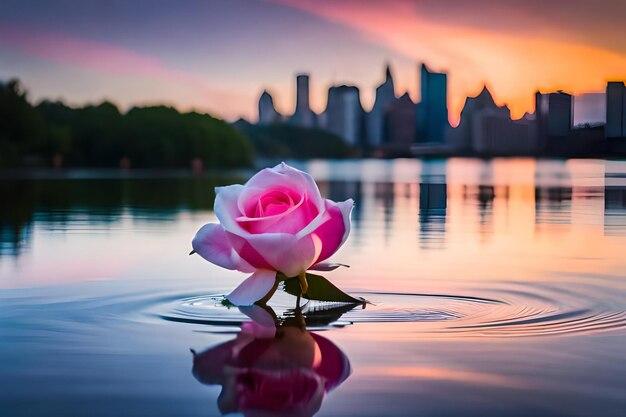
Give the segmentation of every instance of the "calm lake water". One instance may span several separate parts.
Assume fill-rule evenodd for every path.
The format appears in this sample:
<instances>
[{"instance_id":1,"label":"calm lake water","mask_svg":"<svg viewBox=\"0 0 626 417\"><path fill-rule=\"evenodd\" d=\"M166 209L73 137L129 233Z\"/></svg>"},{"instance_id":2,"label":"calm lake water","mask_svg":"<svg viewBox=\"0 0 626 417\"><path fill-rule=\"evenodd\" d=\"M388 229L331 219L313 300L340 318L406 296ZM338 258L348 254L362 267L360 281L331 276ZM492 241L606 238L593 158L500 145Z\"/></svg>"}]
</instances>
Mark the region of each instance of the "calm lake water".
<instances>
[{"instance_id":1,"label":"calm lake water","mask_svg":"<svg viewBox=\"0 0 626 417\"><path fill-rule=\"evenodd\" d=\"M492 160L453 159L425 161L407 160L292 163L314 175L324 196L336 200L355 199L350 240L332 259L352 266L323 274L343 289L373 302L365 307L309 303L295 310L295 298L279 292L270 303L272 310L226 308L219 297L240 282L245 275L220 269L189 253L191 239L200 226L216 219L211 209L214 186L246 181L246 172L190 178L179 173L161 174L80 171L40 178L0 180L0 416L214 416L239 410L251 415L394 416L626 416L626 165L625 161L501 159ZM281 324L274 339L257 336L251 323L264 321L274 313Z\"/></svg>"}]
</instances>

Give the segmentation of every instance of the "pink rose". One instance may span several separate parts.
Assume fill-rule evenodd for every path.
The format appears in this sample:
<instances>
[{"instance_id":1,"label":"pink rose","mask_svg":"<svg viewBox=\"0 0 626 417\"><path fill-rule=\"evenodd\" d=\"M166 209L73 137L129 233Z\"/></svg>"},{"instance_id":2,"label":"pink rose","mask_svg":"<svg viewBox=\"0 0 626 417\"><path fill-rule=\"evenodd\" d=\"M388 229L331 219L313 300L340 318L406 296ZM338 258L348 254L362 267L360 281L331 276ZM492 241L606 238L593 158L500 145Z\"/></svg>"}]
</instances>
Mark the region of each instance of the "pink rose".
<instances>
[{"instance_id":1,"label":"pink rose","mask_svg":"<svg viewBox=\"0 0 626 417\"><path fill-rule=\"evenodd\" d=\"M277 271L288 277L297 276L309 269L332 270L333 264L322 263L336 252L347 238L350 230L350 213L354 203L351 199L338 203L322 198L315 182L309 174L282 163L276 167L264 169L255 175L244 185L234 185L216 188L214 210L220 224L210 223L202 227L193 239L192 245L195 252L210 262L228 269L253 273L245 281L226 297L235 305L250 305L264 297L274 287Z\"/></svg>"}]
</instances>

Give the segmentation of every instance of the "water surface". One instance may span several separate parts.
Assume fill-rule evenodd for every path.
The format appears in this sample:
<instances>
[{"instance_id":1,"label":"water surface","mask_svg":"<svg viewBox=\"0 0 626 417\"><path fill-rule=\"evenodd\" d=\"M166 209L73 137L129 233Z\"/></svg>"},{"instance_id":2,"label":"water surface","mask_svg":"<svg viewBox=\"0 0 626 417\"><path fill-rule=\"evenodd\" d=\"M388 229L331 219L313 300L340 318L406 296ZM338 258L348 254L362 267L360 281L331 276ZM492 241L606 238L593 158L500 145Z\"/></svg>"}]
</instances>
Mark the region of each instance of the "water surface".
<instances>
[{"instance_id":1,"label":"water surface","mask_svg":"<svg viewBox=\"0 0 626 417\"><path fill-rule=\"evenodd\" d=\"M189 257L190 240L201 225L216 219L212 212L213 186L245 181L246 171L196 177L178 173L71 172L0 180L0 406L0 415L15 416L209 416L255 408L269 415L342 415L355 416L406 415L435 416L626 416L626 163L620 161L503 159L490 160L454 159L424 161L408 160L293 163L314 175L324 195L334 200L355 199L352 235L333 259L351 266L324 275L352 294L372 301L366 307L308 302L297 308L293 297L279 292L267 310L226 308L219 298L245 276L213 266L196 256Z\"/></svg>"}]
</instances>

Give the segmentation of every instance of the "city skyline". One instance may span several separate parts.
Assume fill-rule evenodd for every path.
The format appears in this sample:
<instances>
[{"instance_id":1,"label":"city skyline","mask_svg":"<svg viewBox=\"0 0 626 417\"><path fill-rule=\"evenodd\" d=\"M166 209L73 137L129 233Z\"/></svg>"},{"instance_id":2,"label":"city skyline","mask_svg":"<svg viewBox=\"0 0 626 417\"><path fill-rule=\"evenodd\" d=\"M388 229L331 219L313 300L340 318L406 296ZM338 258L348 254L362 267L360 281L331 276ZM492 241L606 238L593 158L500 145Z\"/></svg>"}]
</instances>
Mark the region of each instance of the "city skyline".
<instances>
[{"instance_id":1,"label":"city skyline","mask_svg":"<svg viewBox=\"0 0 626 417\"><path fill-rule=\"evenodd\" d=\"M164 103L185 110L193 108L233 120L241 116L252 120L260 92L269 89L281 114L291 114L296 104L292 76L303 71L311 74L311 107L317 114L323 110L330 85L349 84L360 86L363 107L369 111L373 104L376 86L380 84L380 69L387 61L393 67L396 96L408 91L413 101L420 101L415 65L424 62L434 70L449 73L448 105L451 123L456 126L465 98L477 95L486 84L498 105L507 104L514 119L533 109L533 91L565 90L575 95L603 92L606 81L626 79L626 42L619 34L619 24L626 15L626 4L613 1L556 1L545 4L534 0L521 3L483 1L480 7L468 7L464 2L326 2L238 0L230 2L190 2L180 6L166 3L120 2L19 2L10 0L0 5L0 79L19 78L30 90L32 99L59 98L76 105L108 99L126 109L133 105Z\"/></svg>"},{"instance_id":2,"label":"city skyline","mask_svg":"<svg viewBox=\"0 0 626 417\"><path fill-rule=\"evenodd\" d=\"M329 87L326 106L323 112L315 113L310 106L310 75L296 74L296 110L291 114L283 114L276 110L272 95L266 90L259 96L257 125L263 126L287 124L304 128L317 128L337 136L347 145L360 152L377 156L422 155L434 154L457 155L571 155L586 156L624 153L622 140L612 140L626 137L626 88L623 81L612 81L607 83L603 104L599 103L597 94L592 95L590 100L583 101L597 118L597 108L602 107L605 114L603 121L575 123L576 97L562 90L546 92L534 91L534 110L517 119L513 118L511 110L507 105L498 105L485 84L480 93L466 98L457 127L449 123L448 100L448 73L430 70L423 62L419 69L421 101L414 103L406 92L400 98L395 94L393 77L389 64L384 70L384 80L376 89L376 100L370 112L362 107L359 87L343 84Z\"/></svg>"},{"instance_id":3,"label":"city skyline","mask_svg":"<svg viewBox=\"0 0 626 417\"><path fill-rule=\"evenodd\" d=\"M291 120L298 112L298 107L306 107L309 111L313 110L313 118L322 117L328 109L329 93L338 87L345 86L355 87L358 91L359 104L363 105L363 96L369 93L353 83L348 82L329 85L326 93L324 93L325 101L320 111L312 109L310 93L311 87L311 80L314 76L305 72L299 72L291 79L296 78L296 86L300 85L300 78L306 78L306 104L300 102L301 91L295 87L293 93L296 104L292 110L282 111L280 107L276 105L280 98L273 94L272 90L267 88L260 91L257 99L258 105L253 116L248 121L261 124L268 124ZM367 123L368 142L375 143L381 142L376 131L380 128L378 118L382 116L382 108L392 101L406 95L410 99L415 96L421 97L421 90L425 87L418 85L415 92L409 91L398 92L394 85L391 65L387 62L384 68L384 77L379 78L379 84L373 87L374 95L374 100L369 107L362 106L363 111L371 116ZM597 125L606 123L606 85L602 91L576 95L572 93L572 126ZM484 82L478 91L465 97L459 114L448 119L452 127L458 126L462 116L462 111L468 101L480 95L487 89L495 106L507 108L510 112L509 117L515 121L524 119L525 116L532 115L536 112L536 102L534 97L537 93L546 94L551 92L564 90L535 90L528 94L533 98L533 107L519 117L515 116L507 103L500 103L495 97L490 87ZM420 85L424 76L431 73L428 64L416 64L416 71L419 75ZM436 75L442 75L444 88L442 94L446 97L447 72L438 73L434 71ZM610 80L607 84L621 83L621 80ZM261 112L266 113L266 120L262 120Z\"/></svg>"}]
</instances>

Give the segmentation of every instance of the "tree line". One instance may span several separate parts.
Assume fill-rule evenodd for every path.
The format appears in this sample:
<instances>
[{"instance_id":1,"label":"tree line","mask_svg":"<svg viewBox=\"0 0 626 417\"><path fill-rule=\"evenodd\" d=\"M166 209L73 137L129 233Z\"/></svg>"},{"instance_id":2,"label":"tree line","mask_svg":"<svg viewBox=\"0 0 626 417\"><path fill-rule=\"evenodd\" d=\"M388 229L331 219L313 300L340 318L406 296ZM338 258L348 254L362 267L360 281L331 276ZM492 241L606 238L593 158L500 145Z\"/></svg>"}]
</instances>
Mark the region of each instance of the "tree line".
<instances>
[{"instance_id":1,"label":"tree line","mask_svg":"<svg viewBox=\"0 0 626 417\"><path fill-rule=\"evenodd\" d=\"M318 129L307 129L285 124L258 126L241 120L231 125L210 115L193 112L181 113L174 108L164 106L134 107L124 114L111 102L72 108L62 102L45 100L36 105L30 103L26 91L17 79L0 83L0 167L30 166L163 168L168 167L220 168L248 166L255 155L272 158L345 158L355 153L340 137Z\"/></svg>"},{"instance_id":2,"label":"tree line","mask_svg":"<svg viewBox=\"0 0 626 417\"><path fill-rule=\"evenodd\" d=\"M110 102L76 108L70 107L61 102L43 101L35 106L30 103L26 92L17 79L0 84L0 167L25 166L53 166L110 167L123 166L145 168L178 167L188 167L193 163L198 167L210 168L243 166L251 164L253 147L246 136L225 122L208 115L195 112L181 113L173 108L164 106L134 107L124 114Z\"/></svg>"}]
</instances>

